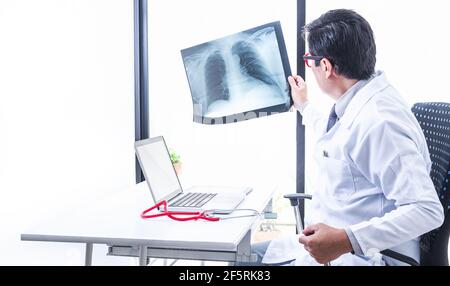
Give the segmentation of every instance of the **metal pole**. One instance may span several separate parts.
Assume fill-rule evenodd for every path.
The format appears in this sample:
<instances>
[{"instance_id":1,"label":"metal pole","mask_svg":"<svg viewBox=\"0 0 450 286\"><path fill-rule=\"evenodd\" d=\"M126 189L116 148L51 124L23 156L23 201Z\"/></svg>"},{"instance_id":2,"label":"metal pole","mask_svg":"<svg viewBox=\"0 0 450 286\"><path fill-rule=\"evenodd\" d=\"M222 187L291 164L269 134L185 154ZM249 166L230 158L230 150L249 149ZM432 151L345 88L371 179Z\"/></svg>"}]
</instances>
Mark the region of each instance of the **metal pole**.
<instances>
[{"instance_id":1,"label":"metal pole","mask_svg":"<svg viewBox=\"0 0 450 286\"><path fill-rule=\"evenodd\" d=\"M91 266L92 264L93 245L92 243L91 243L86 243L85 258L85 266Z\"/></svg>"},{"instance_id":2,"label":"metal pole","mask_svg":"<svg viewBox=\"0 0 450 286\"><path fill-rule=\"evenodd\" d=\"M303 230L303 225L299 209L296 205L294 208L294 211L296 223L297 233L300 234L302 234Z\"/></svg>"},{"instance_id":3,"label":"metal pole","mask_svg":"<svg viewBox=\"0 0 450 286\"><path fill-rule=\"evenodd\" d=\"M149 138L149 107L148 94L149 90L148 73L148 9L147 0L134 0L134 64L135 86L135 139L136 141ZM135 162L136 174L136 183L140 183L145 179L140 168L137 157Z\"/></svg>"},{"instance_id":4,"label":"metal pole","mask_svg":"<svg viewBox=\"0 0 450 286\"><path fill-rule=\"evenodd\" d=\"M301 114L297 111L296 134L296 193L305 193L305 127L302 123L302 118ZM302 30L306 23L306 0L297 0L297 74L306 80L305 73L305 65L302 57L306 50L305 41L302 35ZM303 200L299 202L300 214L301 214L300 219L303 223L304 211L304 202Z\"/></svg>"},{"instance_id":5,"label":"metal pole","mask_svg":"<svg viewBox=\"0 0 450 286\"><path fill-rule=\"evenodd\" d=\"M139 265L142 266L147 266L147 246L142 245L140 246L139 247Z\"/></svg>"}]
</instances>

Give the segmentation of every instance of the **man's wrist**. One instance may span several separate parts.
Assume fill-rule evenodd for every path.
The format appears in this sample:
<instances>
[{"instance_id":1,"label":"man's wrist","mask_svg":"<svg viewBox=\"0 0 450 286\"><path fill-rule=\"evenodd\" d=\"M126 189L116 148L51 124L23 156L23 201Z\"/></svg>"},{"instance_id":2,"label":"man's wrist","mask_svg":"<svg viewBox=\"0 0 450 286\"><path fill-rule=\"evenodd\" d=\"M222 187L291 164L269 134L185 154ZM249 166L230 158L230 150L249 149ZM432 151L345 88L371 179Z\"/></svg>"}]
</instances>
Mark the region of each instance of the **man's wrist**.
<instances>
[{"instance_id":1,"label":"man's wrist","mask_svg":"<svg viewBox=\"0 0 450 286\"><path fill-rule=\"evenodd\" d=\"M350 242L352 246L352 254L363 256L364 255L358 241L357 240L353 232L350 228L351 227L348 227L344 229Z\"/></svg>"},{"instance_id":2,"label":"man's wrist","mask_svg":"<svg viewBox=\"0 0 450 286\"><path fill-rule=\"evenodd\" d=\"M304 110L309 103L309 101L307 100L301 103L299 103L293 106L301 113L303 113Z\"/></svg>"},{"instance_id":3,"label":"man's wrist","mask_svg":"<svg viewBox=\"0 0 450 286\"><path fill-rule=\"evenodd\" d=\"M343 253L354 253L353 251L353 247L349 237L345 229L341 229L340 232L341 233L340 237L340 241L343 248Z\"/></svg>"}]
</instances>

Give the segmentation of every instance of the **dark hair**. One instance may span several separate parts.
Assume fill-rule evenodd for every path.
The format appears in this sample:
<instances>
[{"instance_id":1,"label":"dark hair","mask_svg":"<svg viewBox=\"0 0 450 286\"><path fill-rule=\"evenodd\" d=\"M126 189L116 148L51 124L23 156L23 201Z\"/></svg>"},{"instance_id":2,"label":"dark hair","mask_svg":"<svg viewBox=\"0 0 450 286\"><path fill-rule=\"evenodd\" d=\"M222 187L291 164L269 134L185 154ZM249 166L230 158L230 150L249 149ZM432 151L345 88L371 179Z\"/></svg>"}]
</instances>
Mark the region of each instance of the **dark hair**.
<instances>
[{"instance_id":1,"label":"dark hair","mask_svg":"<svg viewBox=\"0 0 450 286\"><path fill-rule=\"evenodd\" d=\"M310 51L313 55L322 56L328 59L332 63L338 74L350 79L355 79L359 80L368 79L375 73L376 53L376 46L372 29L367 21L357 13L351 10L341 9L329 11L305 26L304 33L308 31L308 42Z\"/></svg>"}]
</instances>

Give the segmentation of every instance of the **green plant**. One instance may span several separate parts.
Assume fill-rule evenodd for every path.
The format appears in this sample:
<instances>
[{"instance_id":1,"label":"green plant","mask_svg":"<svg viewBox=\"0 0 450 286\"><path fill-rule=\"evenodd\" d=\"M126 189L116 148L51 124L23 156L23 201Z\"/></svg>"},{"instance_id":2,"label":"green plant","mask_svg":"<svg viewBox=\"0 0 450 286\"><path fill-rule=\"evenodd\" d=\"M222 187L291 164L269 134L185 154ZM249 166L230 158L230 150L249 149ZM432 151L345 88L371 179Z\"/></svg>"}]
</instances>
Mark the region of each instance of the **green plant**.
<instances>
[{"instance_id":1,"label":"green plant","mask_svg":"<svg viewBox=\"0 0 450 286\"><path fill-rule=\"evenodd\" d=\"M170 150L170 157L171 161L173 164L181 162L180 161L180 157L174 150Z\"/></svg>"}]
</instances>

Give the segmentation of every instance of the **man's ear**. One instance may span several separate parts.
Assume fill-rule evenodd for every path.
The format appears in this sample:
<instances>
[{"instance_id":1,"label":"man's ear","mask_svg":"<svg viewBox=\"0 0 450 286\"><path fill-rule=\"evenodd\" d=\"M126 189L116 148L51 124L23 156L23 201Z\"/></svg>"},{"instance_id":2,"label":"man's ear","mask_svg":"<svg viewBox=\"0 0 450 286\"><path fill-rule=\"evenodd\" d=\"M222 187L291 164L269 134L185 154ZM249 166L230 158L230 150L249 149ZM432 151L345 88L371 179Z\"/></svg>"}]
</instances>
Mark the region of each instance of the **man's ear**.
<instances>
[{"instance_id":1,"label":"man's ear","mask_svg":"<svg viewBox=\"0 0 450 286\"><path fill-rule=\"evenodd\" d=\"M333 72L333 66L329 60L325 58L323 58L320 63L322 70L325 74L325 76L327 79L330 78Z\"/></svg>"}]
</instances>

